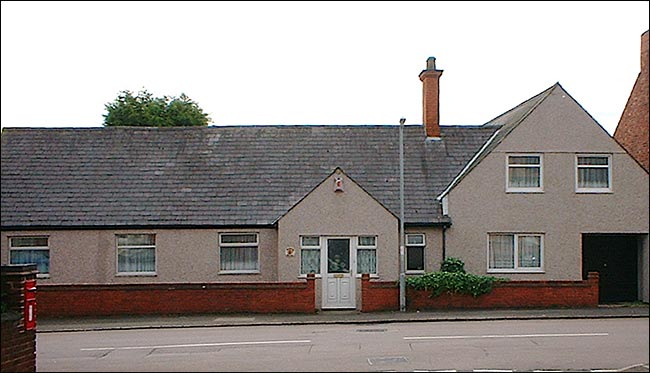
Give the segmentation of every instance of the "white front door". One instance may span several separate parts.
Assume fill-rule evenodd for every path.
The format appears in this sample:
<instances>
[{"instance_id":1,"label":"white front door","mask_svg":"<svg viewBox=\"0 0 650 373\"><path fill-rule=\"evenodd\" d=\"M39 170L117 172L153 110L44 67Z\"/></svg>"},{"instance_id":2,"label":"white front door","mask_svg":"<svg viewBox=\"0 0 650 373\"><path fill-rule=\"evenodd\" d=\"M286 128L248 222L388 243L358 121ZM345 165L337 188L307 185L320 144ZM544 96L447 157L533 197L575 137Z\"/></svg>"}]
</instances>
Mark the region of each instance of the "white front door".
<instances>
[{"instance_id":1,"label":"white front door","mask_svg":"<svg viewBox=\"0 0 650 373\"><path fill-rule=\"evenodd\" d=\"M355 272L353 266L353 259L350 238L327 238L324 253L323 308L355 308Z\"/></svg>"}]
</instances>

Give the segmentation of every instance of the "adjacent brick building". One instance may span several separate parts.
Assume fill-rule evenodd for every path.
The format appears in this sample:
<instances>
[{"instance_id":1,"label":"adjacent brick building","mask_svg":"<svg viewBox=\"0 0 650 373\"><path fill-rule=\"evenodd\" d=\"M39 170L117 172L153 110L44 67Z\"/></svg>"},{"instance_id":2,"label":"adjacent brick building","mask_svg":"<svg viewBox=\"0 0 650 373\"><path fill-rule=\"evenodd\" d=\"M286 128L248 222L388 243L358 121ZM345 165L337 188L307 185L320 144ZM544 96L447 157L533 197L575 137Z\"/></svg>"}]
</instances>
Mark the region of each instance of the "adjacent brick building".
<instances>
[{"instance_id":1,"label":"adjacent brick building","mask_svg":"<svg viewBox=\"0 0 650 373\"><path fill-rule=\"evenodd\" d=\"M650 171L649 146L649 81L648 83L649 67L648 63L649 57L649 31L646 31L641 38L641 69L638 75L624 110L615 131L614 137L643 167L646 171Z\"/></svg>"}]
</instances>

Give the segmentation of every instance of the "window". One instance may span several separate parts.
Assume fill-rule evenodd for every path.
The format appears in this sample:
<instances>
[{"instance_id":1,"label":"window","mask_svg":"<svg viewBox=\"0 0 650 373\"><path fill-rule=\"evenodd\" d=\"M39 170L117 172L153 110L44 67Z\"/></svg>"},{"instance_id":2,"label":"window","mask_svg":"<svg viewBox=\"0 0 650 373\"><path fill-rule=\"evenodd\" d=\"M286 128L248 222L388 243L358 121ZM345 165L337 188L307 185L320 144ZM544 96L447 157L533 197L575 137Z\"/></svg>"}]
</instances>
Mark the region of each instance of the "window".
<instances>
[{"instance_id":1,"label":"window","mask_svg":"<svg viewBox=\"0 0 650 373\"><path fill-rule=\"evenodd\" d=\"M576 190L579 192L607 192L611 191L611 157L607 155L603 156L595 155L578 155L576 158Z\"/></svg>"},{"instance_id":2,"label":"window","mask_svg":"<svg viewBox=\"0 0 650 373\"><path fill-rule=\"evenodd\" d=\"M301 238L301 274L305 274L312 273L316 274L320 273L320 258L321 254L320 249L320 238L316 236L305 236Z\"/></svg>"},{"instance_id":3,"label":"window","mask_svg":"<svg viewBox=\"0 0 650 373\"><path fill-rule=\"evenodd\" d=\"M38 272L37 277L49 277L49 256L48 237L14 237L10 239L10 256L9 260L10 264L36 264Z\"/></svg>"},{"instance_id":4,"label":"window","mask_svg":"<svg viewBox=\"0 0 650 373\"><path fill-rule=\"evenodd\" d=\"M254 233L235 234L225 233L220 235L220 273L259 273L258 242L258 234Z\"/></svg>"},{"instance_id":5,"label":"window","mask_svg":"<svg viewBox=\"0 0 650 373\"><path fill-rule=\"evenodd\" d=\"M543 236L540 234L490 234L489 238L488 259L489 257L488 271L497 272L512 272L519 271L528 272L533 271L538 272L542 271L543 241Z\"/></svg>"},{"instance_id":6,"label":"window","mask_svg":"<svg viewBox=\"0 0 650 373\"><path fill-rule=\"evenodd\" d=\"M377 247L376 242L376 236L359 236L357 244L357 273L362 274L366 273L371 274L377 274L377 262L376 251Z\"/></svg>"},{"instance_id":7,"label":"window","mask_svg":"<svg viewBox=\"0 0 650 373\"><path fill-rule=\"evenodd\" d=\"M424 260L425 238L425 234L406 234L406 272L424 272Z\"/></svg>"},{"instance_id":8,"label":"window","mask_svg":"<svg viewBox=\"0 0 650 373\"><path fill-rule=\"evenodd\" d=\"M540 155L508 155L507 168L507 184L506 191L511 192L542 192L542 159Z\"/></svg>"},{"instance_id":9,"label":"window","mask_svg":"<svg viewBox=\"0 0 650 373\"><path fill-rule=\"evenodd\" d=\"M156 272L156 256L155 235L151 234L119 234L117 237L117 273L131 275L154 275Z\"/></svg>"}]
</instances>

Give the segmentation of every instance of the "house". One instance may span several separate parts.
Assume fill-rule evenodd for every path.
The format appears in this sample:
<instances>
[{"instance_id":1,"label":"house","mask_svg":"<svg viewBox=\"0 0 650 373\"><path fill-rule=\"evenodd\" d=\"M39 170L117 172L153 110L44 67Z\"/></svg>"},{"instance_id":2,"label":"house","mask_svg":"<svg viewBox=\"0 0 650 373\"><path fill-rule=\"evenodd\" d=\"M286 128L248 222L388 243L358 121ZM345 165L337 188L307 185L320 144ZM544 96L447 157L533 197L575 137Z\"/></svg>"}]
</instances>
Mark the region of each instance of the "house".
<instances>
[{"instance_id":1,"label":"house","mask_svg":"<svg viewBox=\"0 0 650 373\"><path fill-rule=\"evenodd\" d=\"M5 128L2 133L2 264L37 262L42 289L59 289L56 298L66 313L95 302L102 311L124 310L145 298L157 298L143 307L167 307L163 290L240 289L236 300L256 311L259 302L271 302L287 311L298 302L317 309L361 309L363 277L395 284L400 275L399 125L299 126L235 126L172 128ZM576 281L587 279L587 271L600 271L601 301L648 300L648 173L557 83L482 125L466 126L440 125L438 106L440 71L432 56L419 76L423 84L423 123L404 126L406 275L438 270L444 257L460 257L469 272L523 280ZM132 285L141 285L129 300L107 301ZM303 288L294 282L306 280L315 297L293 299ZM214 295L174 302L215 304ZM75 292L82 288L91 291L97 298L81 301ZM272 299L264 299L250 289L272 289ZM158 309L162 312L178 311L180 306Z\"/></svg>"},{"instance_id":2,"label":"house","mask_svg":"<svg viewBox=\"0 0 650 373\"><path fill-rule=\"evenodd\" d=\"M647 29L641 36L640 70L614 134L614 138L644 167L645 171L650 171L649 133L650 120L649 113L650 99L648 75L649 75L649 32Z\"/></svg>"}]
</instances>

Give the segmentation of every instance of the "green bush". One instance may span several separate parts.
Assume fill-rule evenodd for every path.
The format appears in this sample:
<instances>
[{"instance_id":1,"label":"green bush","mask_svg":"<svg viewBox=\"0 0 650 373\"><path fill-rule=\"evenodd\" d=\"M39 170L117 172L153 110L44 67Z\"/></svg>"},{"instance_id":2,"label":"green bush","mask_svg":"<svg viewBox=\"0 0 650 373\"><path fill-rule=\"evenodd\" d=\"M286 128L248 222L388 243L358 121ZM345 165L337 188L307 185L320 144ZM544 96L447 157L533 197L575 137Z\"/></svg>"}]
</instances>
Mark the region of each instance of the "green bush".
<instances>
[{"instance_id":1,"label":"green bush","mask_svg":"<svg viewBox=\"0 0 650 373\"><path fill-rule=\"evenodd\" d=\"M476 275L464 272L464 264L460 259L454 258L448 258L441 264L441 271L437 272L430 272L419 276L409 277L406 280L406 285L418 290L427 290L432 292L432 297L438 296L444 292L450 294L470 294L475 297L488 293L492 290L494 283L502 281L508 281L508 279L500 278L489 276Z\"/></svg>"},{"instance_id":2,"label":"green bush","mask_svg":"<svg viewBox=\"0 0 650 373\"><path fill-rule=\"evenodd\" d=\"M452 257L448 257L442 262L440 270L441 272L460 273L464 273L466 272L464 268L464 262L461 260L457 258Z\"/></svg>"}]
</instances>

